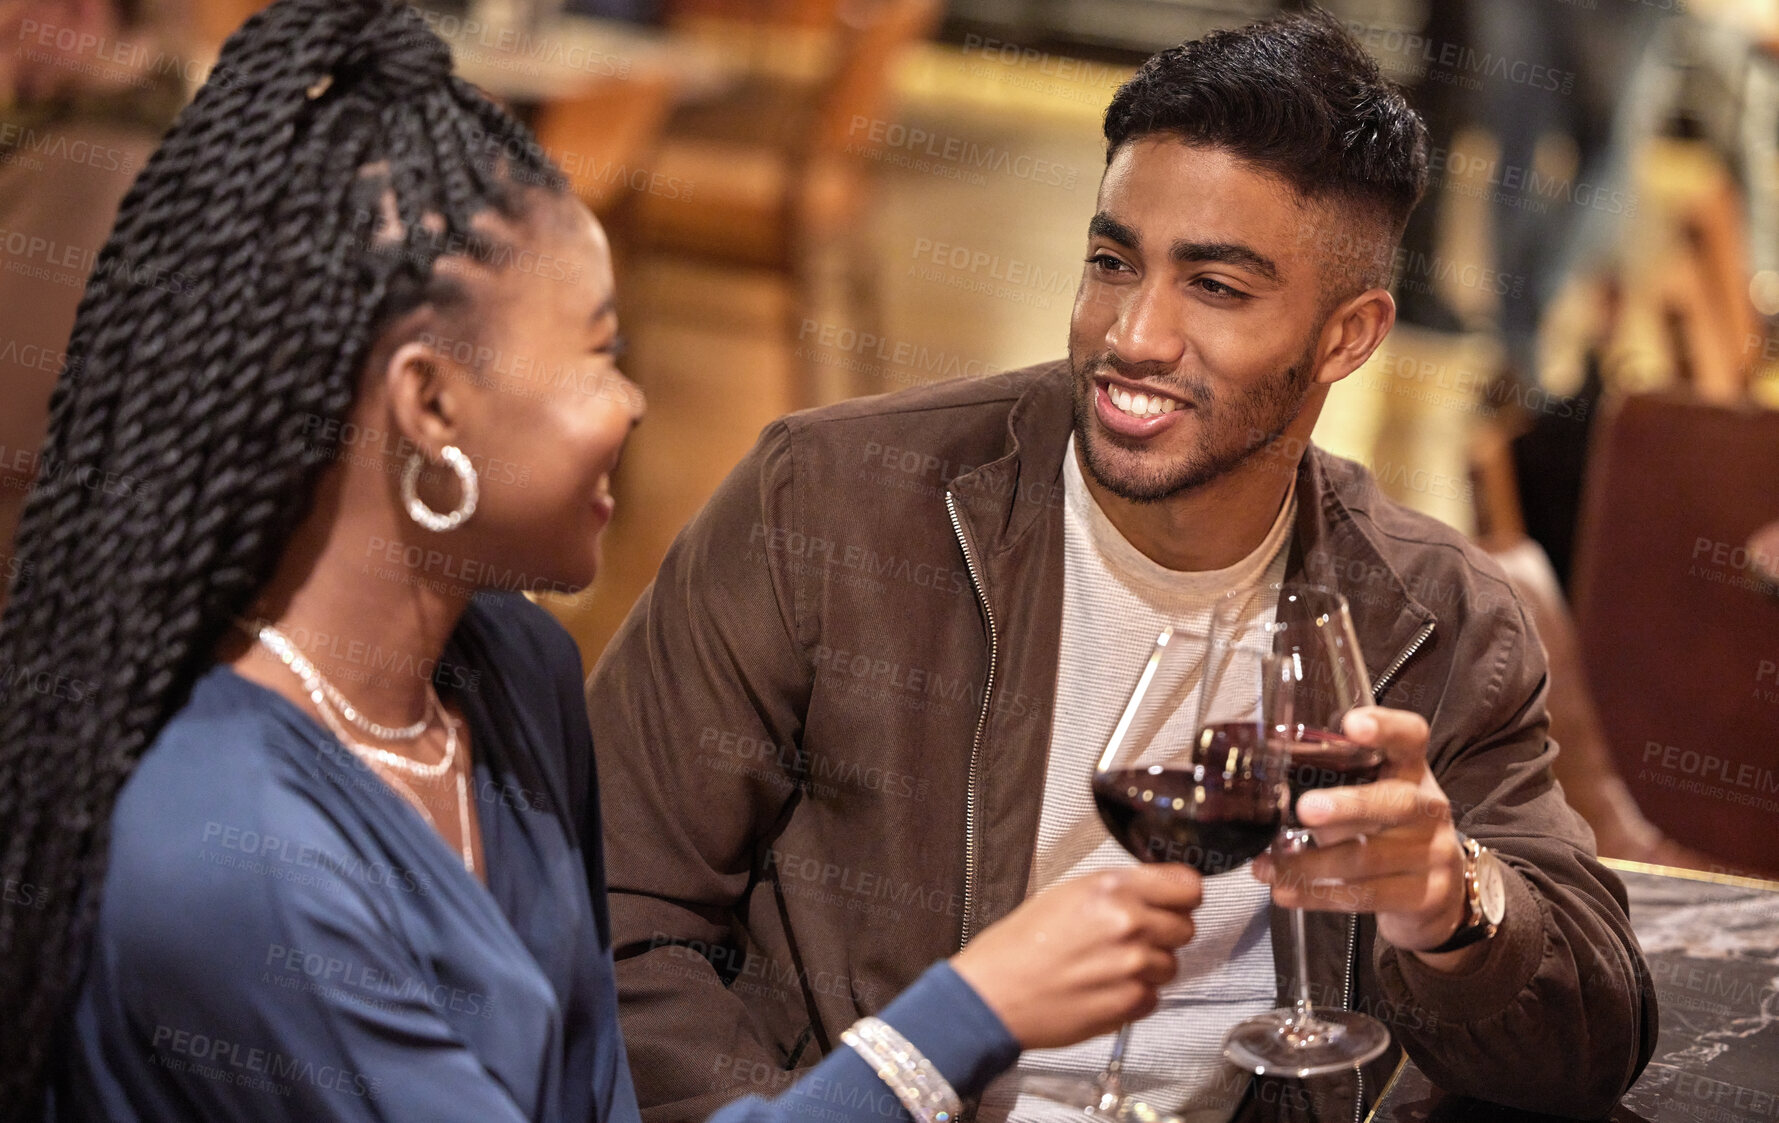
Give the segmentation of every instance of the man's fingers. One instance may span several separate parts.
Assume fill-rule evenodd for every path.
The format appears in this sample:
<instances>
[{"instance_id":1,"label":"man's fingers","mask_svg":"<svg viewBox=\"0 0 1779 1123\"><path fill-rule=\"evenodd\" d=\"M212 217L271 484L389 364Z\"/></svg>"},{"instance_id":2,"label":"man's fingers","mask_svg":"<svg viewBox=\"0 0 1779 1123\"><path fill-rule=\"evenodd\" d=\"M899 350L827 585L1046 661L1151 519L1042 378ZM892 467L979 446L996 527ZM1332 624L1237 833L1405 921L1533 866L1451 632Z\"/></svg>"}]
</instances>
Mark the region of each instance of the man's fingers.
<instances>
[{"instance_id":1,"label":"man's fingers","mask_svg":"<svg viewBox=\"0 0 1779 1123\"><path fill-rule=\"evenodd\" d=\"M1427 869L1434 861L1427 839L1397 832L1374 836L1362 836L1333 846L1277 855L1266 855L1258 870L1274 885L1307 885L1319 880L1359 881Z\"/></svg>"},{"instance_id":2,"label":"man's fingers","mask_svg":"<svg viewBox=\"0 0 1779 1123\"><path fill-rule=\"evenodd\" d=\"M1356 833L1375 833L1399 824L1412 823L1421 818L1437 821L1449 816L1449 810L1433 806L1434 802L1419 784L1405 779L1385 779L1371 784L1318 790L1303 794L1297 803L1296 812L1299 822L1306 827L1315 828L1318 844L1325 844Z\"/></svg>"},{"instance_id":3,"label":"man's fingers","mask_svg":"<svg viewBox=\"0 0 1779 1123\"><path fill-rule=\"evenodd\" d=\"M1324 881L1313 883L1301 878L1273 885L1272 903L1282 908L1300 908L1310 911L1373 913L1421 910L1430 897L1428 876L1424 870L1359 881Z\"/></svg>"},{"instance_id":4,"label":"man's fingers","mask_svg":"<svg viewBox=\"0 0 1779 1123\"><path fill-rule=\"evenodd\" d=\"M1382 748L1386 754L1388 767L1396 774L1402 774L1401 769L1424 769L1426 749L1430 733L1428 724L1419 714L1379 706L1358 707L1346 714L1342 724L1343 732L1359 743Z\"/></svg>"}]
</instances>

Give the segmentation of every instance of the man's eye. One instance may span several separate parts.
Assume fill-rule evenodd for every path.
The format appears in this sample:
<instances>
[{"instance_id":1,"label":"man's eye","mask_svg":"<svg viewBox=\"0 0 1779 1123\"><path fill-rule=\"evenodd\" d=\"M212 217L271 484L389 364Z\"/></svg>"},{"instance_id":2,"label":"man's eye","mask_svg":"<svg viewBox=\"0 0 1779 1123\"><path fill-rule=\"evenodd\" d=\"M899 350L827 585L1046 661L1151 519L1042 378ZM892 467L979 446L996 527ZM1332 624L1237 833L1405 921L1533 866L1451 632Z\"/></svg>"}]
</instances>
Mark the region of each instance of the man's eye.
<instances>
[{"instance_id":1,"label":"man's eye","mask_svg":"<svg viewBox=\"0 0 1779 1123\"><path fill-rule=\"evenodd\" d=\"M614 335L610 341L604 345L595 349L594 353L605 356L614 360L620 358L627 352L628 346L627 337L621 335Z\"/></svg>"},{"instance_id":2,"label":"man's eye","mask_svg":"<svg viewBox=\"0 0 1779 1123\"><path fill-rule=\"evenodd\" d=\"M1126 268L1125 264L1116 258L1104 253L1092 254L1086 259L1088 264L1094 267L1097 271L1108 272Z\"/></svg>"},{"instance_id":3,"label":"man's eye","mask_svg":"<svg viewBox=\"0 0 1779 1123\"><path fill-rule=\"evenodd\" d=\"M1214 296L1246 299L1249 294L1218 281L1210 278L1199 278L1196 282L1204 291Z\"/></svg>"}]
</instances>

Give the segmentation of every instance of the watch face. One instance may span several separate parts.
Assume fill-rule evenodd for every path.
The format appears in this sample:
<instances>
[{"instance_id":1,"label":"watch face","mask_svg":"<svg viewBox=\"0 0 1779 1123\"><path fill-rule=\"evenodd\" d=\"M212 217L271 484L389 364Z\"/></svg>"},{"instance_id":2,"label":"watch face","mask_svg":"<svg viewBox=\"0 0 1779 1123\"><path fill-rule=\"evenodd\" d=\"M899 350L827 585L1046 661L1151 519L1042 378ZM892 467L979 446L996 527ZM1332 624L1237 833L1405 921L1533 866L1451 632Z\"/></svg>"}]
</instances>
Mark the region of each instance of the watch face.
<instances>
[{"instance_id":1,"label":"watch face","mask_svg":"<svg viewBox=\"0 0 1779 1123\"><path fill-rule=\"evenodd\" d=\"M1504 878L1505 873L1498 859L1492 854L1485 852L1478 862L1478 887L1482 912L1485 920L1492 925L1500 924L1505 912L1506 891Z\"/></svg>"}]
</instances>

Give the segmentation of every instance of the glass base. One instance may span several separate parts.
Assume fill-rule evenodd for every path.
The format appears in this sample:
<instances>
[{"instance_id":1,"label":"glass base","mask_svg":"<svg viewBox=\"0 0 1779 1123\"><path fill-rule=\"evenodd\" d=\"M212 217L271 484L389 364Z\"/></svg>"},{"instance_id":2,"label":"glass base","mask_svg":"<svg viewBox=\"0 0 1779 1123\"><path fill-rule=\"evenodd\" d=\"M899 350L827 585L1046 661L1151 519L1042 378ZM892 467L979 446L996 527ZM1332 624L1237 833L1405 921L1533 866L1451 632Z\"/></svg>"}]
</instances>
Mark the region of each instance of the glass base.
<instances>
[{"instance_id":1,"label":"glass base","mask_svg":"<svg viewBox=\"0 0 1779 1123\"><path fill-rule=\"evenodd\" d=\"M1176 1112L1157 1107L1128 1092L1122 1092L1094 1080L1020 1072L1010 1080L1017 1092L1078 1110L1083 1117L1115 1123L1186 1123L1185 1118Z\"/></svg>"},{"instance_id":2,"label":"glass base","mask_svg":"<svg viewBox=\"0 0 1779 1123\"><path fill-rule=\"evenodd\" d=\"M1254 1073L1305 1077L1343 1070L1376 1058L1388 1048L1391 1036L1382 1024L1366 1015L1351 1011L1317 1009L1300 1021L1291 1009L1279 1009L1236 1025L1225 1038L1223 1055L1231 1062Z\"/></svg>"}]
</instances>

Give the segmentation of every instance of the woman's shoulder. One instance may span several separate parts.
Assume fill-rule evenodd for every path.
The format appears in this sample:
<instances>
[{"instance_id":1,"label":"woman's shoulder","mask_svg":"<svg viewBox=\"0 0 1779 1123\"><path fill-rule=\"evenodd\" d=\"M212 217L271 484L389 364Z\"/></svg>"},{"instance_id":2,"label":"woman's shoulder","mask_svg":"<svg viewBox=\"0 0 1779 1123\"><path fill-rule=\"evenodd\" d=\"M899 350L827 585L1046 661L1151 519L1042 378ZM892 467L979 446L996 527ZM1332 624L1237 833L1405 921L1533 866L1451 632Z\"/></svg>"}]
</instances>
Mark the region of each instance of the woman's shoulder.
<instances>
[{"instance_id":1,"label":"woman's shoulder","mask_svg":"<svg viewBox=\"0 0 1779 1123\"><path fill-rule=\"evenodd\" d=\"M333 782L320 756L324 748L302 734L295 707L281 696L219 665L201 675L186 703L165 724L120 793L112 813L105 904L126 914L184 915L187 928L212 916L234 916L254 895L239 893L242 874L259 874L249 882L285 881L300 871L336 862L360 849L327 791Z\"/></svg>"}]
</instances>

